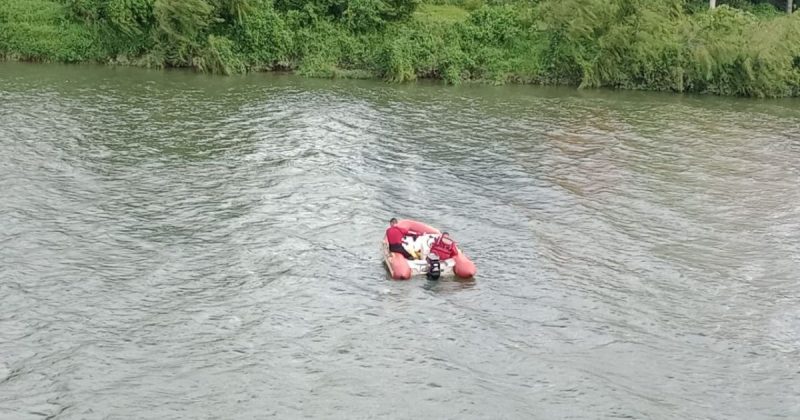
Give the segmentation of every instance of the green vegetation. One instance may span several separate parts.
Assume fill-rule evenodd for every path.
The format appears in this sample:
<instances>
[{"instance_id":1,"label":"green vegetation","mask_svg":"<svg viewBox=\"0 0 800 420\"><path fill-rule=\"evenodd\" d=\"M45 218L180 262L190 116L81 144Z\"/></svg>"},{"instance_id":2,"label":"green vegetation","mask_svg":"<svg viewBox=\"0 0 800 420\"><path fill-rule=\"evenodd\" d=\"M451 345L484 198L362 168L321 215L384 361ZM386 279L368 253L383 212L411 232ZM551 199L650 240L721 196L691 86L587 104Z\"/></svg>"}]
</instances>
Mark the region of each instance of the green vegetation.
<instances>
[{"instance_id":1,"label":"green vegetation","mask_svg":"<svg viewBox=\"0 0 800 420\"><path fill-rule=\"evenodd\" d=\"M421 4L415 12L413 16L415 20L424 23L439 23L449 25L465 21L469 16L469 12L464 8L454 5L443 5Z\"/></svg>"},{"instance_id":2,"label":"green vegetation","mask_svg":"<svg viewBox=\"0 0 800 420\"><path fill-rule=\"evenodd\" d=\"M208 72L227 74L255 71L288 70L312 77L378 77L395 83L430 77L452 84L466 82L565 84L587 87L605 87L768 97L800 95L800 15L785 14L785 1L718 0L716 9L710 9L707 0L309 0L0 0L0 56L17 60L70 62L99 62L156 67L186 67Z\"/></svg>"}]
</instances>

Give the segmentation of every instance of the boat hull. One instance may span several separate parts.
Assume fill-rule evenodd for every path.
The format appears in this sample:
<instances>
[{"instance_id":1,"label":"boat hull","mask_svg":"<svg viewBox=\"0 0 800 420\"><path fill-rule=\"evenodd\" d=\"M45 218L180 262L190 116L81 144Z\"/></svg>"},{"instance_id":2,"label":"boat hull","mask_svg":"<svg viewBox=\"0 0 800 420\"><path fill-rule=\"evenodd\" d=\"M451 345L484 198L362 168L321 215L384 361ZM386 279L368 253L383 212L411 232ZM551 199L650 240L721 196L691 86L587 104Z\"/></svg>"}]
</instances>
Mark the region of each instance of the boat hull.
<instances>
[{"instance_id":1,"label":"boat hull","mask_svg":"<svg viewBox=\"0 0 800 420\"><path fill-rule=\"evenodd\" d=\"M428 264L426 259L414 260L408 260L401 254L389 251L389 246L385 235L382 242L382 247L384 262L392 278L396 280L406 280L418 275L426 275L428 271ZM473 278L477 271L475 264L456 246L457 253L454 257L440 261L441 276L455 276L461 278ZM441 231L424 223L412 220L398 220L398 226L422 235L440 235Z\"/></svg>"}]
</instances>

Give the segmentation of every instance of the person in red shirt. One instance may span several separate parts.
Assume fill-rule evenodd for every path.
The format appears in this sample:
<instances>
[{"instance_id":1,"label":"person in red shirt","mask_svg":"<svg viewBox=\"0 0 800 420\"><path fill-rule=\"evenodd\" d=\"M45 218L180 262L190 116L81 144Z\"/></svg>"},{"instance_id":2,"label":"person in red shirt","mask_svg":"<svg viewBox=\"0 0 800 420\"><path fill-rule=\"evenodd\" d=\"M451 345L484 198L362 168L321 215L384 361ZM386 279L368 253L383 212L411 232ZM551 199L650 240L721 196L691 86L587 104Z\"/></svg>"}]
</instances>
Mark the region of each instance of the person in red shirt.
<instances>
[{"instance_id":1,"label":"person in red shirt","mask_svg":"<svg viewBox=\"0 0 800 420\"><path fill-rule=\"evenodd\" d=\"M396 218L392 218L390 221L390 227L386 231L386 238L389 245L389 250L392 252L400 253L407 259L413 259L412 255L404 248L402 243L405 236L410 234L409 230L398 227L398 222Z\"/></svg>"},{"instance_id":2,"label":"person in red shirt","mask_svg":"<svg viewBox=\"0 0 800 420\"><path fill-rule=\"evenodd\" d=\"M441 236L435 240L431 246L430 251L431 253L435 253L439 258L441 260L449 259L457 255L458 253L455 241L450 238L448 232L443 232Z\"/></svg>"}]
</instances>

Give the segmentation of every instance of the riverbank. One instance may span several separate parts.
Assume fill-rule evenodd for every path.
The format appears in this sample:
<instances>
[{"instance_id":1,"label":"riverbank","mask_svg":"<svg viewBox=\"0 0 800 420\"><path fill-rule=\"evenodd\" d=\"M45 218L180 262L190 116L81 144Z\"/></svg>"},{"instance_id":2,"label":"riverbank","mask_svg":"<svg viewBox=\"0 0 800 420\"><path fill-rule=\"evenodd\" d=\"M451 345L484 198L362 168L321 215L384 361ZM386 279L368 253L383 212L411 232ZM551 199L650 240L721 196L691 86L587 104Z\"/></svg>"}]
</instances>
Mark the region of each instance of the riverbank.
<instances>
[{"instance_id":1,"label":"riverbank","mask_svg":"<svg viewBox=\"0 0 800 420\"><path fill-rule=\"evenodd\" d=\"M507 2L453 1L448 4L419 4L414 0L319 0L304 2L289 0L97 0L0 0L0 56L11 60L57 62L87 62L154 67L189 67L205 72L228 74L258 71L292 71L310 77L378 78L399 83L428 77L454 84L465 82L552 84L764 97L800 96L800 17L782 14L767 6L745 11L724 5L713 10L679 0L657 2L552 0Z\"/></svg>"}]
</instances>

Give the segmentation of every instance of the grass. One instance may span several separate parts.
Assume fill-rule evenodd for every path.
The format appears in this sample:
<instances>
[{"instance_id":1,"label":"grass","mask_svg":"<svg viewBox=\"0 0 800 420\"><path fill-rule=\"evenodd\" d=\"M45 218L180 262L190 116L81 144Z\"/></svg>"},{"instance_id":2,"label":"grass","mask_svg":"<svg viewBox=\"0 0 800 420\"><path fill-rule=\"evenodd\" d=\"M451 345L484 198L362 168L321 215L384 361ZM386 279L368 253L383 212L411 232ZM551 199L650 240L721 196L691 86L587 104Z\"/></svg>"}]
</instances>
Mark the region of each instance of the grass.
<instances>
[{"instance_id":1,"label":"grass","mask_svg":"<svg viewBox=\"0 0 800 420\"><path fill-rule=\"evenodd\" d=\"M32 61L97 62L165 67L189 67L200 71L225 74L270 70L291 71L310 77L351 78L377 78L397 82L431 78L454 84L465 82L563 84L590 88L606 87L764 97L800 96L800 13L788 16L762 6L752 7L752 11L723 5L712 11L703 7L687 8L684 0L491 0L432 0L440 4L422 3L416 10L406 9L402 17L377 14L371 2L410 4L416 0L337 0L351 8L339 14L329 14L328 0L280 0L0 0L0 58ZM229 1L251 4L246 13L234 19L222 5ZM105 17L109 10L111 4L123 11Z\"/></svg>"},{"instance_id":2,"label":"grass","mask_svg":"<svg viewBox=\"0 0 800 420\"><path fill-rule=\"evenodd\" d=\"M413 15L414 19L422 23L435 23L452 24L465 21L469 16L469 12L461 7L453 5L443 5L421 4Z\"/></svg>"},{"instance_id":3,"label":"grass","mask_svg":"<svg viewBox=\"0 0 800 420\"><path fill-rule=\"evenodd\" d=\"M72 22L67 19L64 6L54 1L40 0L0 0L0 57L26 61L52 61L69 62L90 61L98 58L100 53L96 45L96 34L87 26Z\"/></svg>"}]
</instances>

